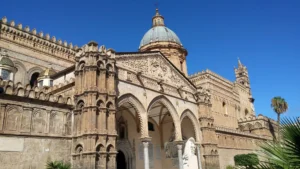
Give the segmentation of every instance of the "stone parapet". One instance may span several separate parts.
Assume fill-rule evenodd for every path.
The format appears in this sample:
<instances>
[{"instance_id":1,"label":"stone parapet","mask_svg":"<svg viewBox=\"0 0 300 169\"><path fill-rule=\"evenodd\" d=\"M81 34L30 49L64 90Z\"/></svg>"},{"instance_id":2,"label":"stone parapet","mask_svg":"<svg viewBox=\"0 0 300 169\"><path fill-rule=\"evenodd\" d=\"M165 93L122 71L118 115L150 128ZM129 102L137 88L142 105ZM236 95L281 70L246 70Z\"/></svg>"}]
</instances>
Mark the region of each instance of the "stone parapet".
<instances>
[{"instance_id":1,"label":"stone parapet","mask_svg":"<svg viewBox=\"0 0 300 169\"><path fill-rule=\"evenodd\" d=\"M51 93L47 92L47 89L39 87L32 87L28 84L24 86L20 83L15 84L14 85L12 81L3 81L0 77L0 87L2 88L3 92L4 93L0 93L0 94L8 96L16 96L28 99L38 100L51 103L59 103L59 105L70 105L70 108L72 104L73 105L72 101L73 102L71 97L66 98L61 95L55 95Z\"/></svg>"},{"instance_id":2,"label":"stone parapet","mask_svg":"<svg viewBox=\"0 0 300 169\"><path fill-rule=\"evenodd\" d=\"M188 78L192 80L191 81L195 83L196 82L201 79L203 79L207 78L207 76L211 75L216 77L221 80L229 86L233 86L233 82L232 82L229 80L215 73L210 70L206 69L208 70L203 71L205 70L201 71L203 72L198 72L189 76Z\"/></svg>"},{"instance_id":3,"label":"stone parapet","mask_svg":"<svg viewBox=\"0 0 300 169\"><path fill-rule=\"evenodd\" d=\"M228 133L232 134L237 135L248 137L251 137L261 139L265 139L267 138L259 135L258 135L244 132L236 130L223 127L221 127L217 126L216 128L216 132L219 133L219 132L222 133Z\"/></svg>"},{"instance_id":4,"label":"stone parapet","mask_svg":"<svg viewBox=\"0 0 300 169\"><path fill-rule=\"evenodd\" d=\"M50 35L49 34L45 34L42 32L37 33L37 31L34 27L34 29L30 30L29 25L24 28L23 28L22 24L15 25L15 23L12 19L9 23L6 17L3 17L1 21L0 22L0 39L4 39L20 45L24 46L52 55L65 60L74 62L75 51L79 48L75 45L74 47L72 43L69 43L68 45L67 41L57 40L55 36L50 37Z\"/></svg>"}]
</instances>

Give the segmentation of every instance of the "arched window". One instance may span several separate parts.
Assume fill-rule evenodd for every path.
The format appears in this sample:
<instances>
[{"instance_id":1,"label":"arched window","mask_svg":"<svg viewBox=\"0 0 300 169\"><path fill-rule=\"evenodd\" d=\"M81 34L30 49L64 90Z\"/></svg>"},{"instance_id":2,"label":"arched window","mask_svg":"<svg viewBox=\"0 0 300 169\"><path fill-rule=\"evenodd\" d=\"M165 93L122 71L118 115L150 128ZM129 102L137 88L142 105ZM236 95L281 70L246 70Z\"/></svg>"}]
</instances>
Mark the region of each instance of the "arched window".
<instances>
[{"instance_id":1,"label":"arched window","mask_svg":"<svg viewBox=\"0 0 300 169\"><path fill-rule=\"evenodd\" d=\"M183 70L183 61L180 61L180 68L182 72Z\"/></svg>"},{"instance_id":2,"label":"arched window","mask_svg":"<svg viewBox=\"0 0 300 169\"><path fill-rule=\"evenodd\" d=\"M124 139L125 137L125 126L120 126L120 130L119 128L120 132L119 130L120 139Z\"/></svg>"},{"instance_id":3,"label":"arched window","mask_svg":"<svg viewBox=\"0 0 300 169\"><path fill-rule=\"evenodd\" d=\"M222 106L226 115L227 115L227 109L225 101L223 101L222 104Z\"/></svg>"},{"instance_id":4,"label":"arched window","mask_svg":"<svg viewBox=\"0 0 300 169\"><path fill-rule=\"evenodd\" d=\"M39 76L40 73L36 72L32 74L30 81L30 86L32 87L37 86L38 81L37 80Z\"/></svg>"},{"instance_id":5,"label":"arched window","mask_svg":"<svg viewBox=\"0 0 300 169\"><path fill-rule=\"evenodd\" d=\"M118 119L117 124L118 124L117 128L119 139L127 139L127 131L128 133L127 128L127 120L126 122L123 116L122 116Z\"/></svg>"},{"instance_id":6,"label":"arched window","mask_svg":"<svg viewBox=\"0 0 300 169\"><path fill-rule=\"evenodd\" d=\"M11 72L5 69L2 69L1 72L1 76L3 80L10 80L10 76Z\"/></svg>"},{"instance_id":7,"label":"arched window","mask_svg":"<svg viewBox=\"0 0 300 169\"><path fill-rule=\"evenodd\" d=\"M151 131L155 131L154 126L154 124L150 122L148 122L148 130Z\"/></svg>"},{"instance_id":8,"label":"arched window","mask_svg":"<svg viewBox=\"0 0 300 169\"><path fill-rule=\"evenodd\" d=\"M223 101L222 106L225 107L226 105L225 101L224 103Z\"/></svg>"},{"instance_id":9,"label":"arched window","mask_svg":"<svg viewBox=\"0 0 300 169\"><path fill-rule=\"evenodd\" d=\"M245 109L245 115L246 117L249 113L248 109Z\"/></svg>"}]
</instances>

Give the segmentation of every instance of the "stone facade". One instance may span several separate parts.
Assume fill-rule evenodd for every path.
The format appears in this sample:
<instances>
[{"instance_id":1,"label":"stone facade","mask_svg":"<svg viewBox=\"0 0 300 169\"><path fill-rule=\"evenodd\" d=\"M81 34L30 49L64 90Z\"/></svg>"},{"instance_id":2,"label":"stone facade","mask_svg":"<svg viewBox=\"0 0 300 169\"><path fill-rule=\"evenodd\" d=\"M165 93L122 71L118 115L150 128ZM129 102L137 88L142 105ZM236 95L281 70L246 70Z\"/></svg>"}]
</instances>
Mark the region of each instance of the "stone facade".
<instances>
[{"instance_id":1,"label":"stone facade","mask_svg":"<svg viewBox=\"0 0 300 169\"><path fill-rule=\"evenodd\" d=\"M137 52L117 52L104 46L100 46L95 42L91 42L79 48L50 36L44 35L21 25L15 25L14 21L8 22L5 17L1 20L0 29L0 47L2 52L0 58L0 71L17 70L10 72L10 79L0 76L0 168L11 169L19 168L23 169L44 168L47 161L60 160L71 163L74 169L151 169L183 169L189 165L185 163L190 156L197 160L188 168L217 169L224 169L227 165L232 164L234 155L244 153L252 152L258 149L257 143L276 137L277 123L270 119L261 115L256 116L252 97L248 72L247 68L238 60L238 66L235 70L236 81L232 82L209 70L203 71L194 75L188 76L186 63L187 53L176 35L168 29L164 29L164 19L157 11L153 21L153 27L159 27L161 37L147 36L142 41L148 44L143 44ZM7 64L10 59L13 65ZM15 162L16 157L21 160Z\"/></svg>"}]
</instances>

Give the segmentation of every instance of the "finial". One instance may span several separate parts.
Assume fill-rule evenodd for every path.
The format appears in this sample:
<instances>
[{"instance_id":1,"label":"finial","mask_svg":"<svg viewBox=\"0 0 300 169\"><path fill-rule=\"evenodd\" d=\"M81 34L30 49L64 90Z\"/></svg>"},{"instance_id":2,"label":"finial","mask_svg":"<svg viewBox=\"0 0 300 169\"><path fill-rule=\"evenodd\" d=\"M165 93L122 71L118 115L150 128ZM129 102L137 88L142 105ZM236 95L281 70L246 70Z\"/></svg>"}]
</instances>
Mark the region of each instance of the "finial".
<instances>
[{"instance_id":1,"label":"finial","mask_svg":"<svg viewBox=\"0 0 300 169\"><path fill-rule=\"evenodd\" d=\"M32 31L32 32L35 36L37 33L36 29L34 28Z\"/></svg>"},{"instance_id":2,"label":"finial","mask_svg":"<svg viewBox=\"0 0 300 169\"><path fill-rule=\"evenodd\" d=\"M15 21L13 20L10 21L10 26L14 27L15 25Z\"/></svg>"},{"instance_id":3,"label":"finial","mask_svg":"<svg viewBox=\"0 0 300 169\"><path fill-rule=\"evenodd\" d=\"M6 24L7 23L7 19L5 15L2 19L2 23Z\"/></svg>"},{"instance_id":4,"label":"finial","mask_svg":"<svg viewBox=\"0 0 300 169\"><path fill-rule=\"evenodd\" d=\"M20 22L17 26L18 29L22 30L23 27L21 23Z\"/></svg>"},{"instance_id":5,"label":"finial","mask_svg":"<svg viewBox=\"0 0 300 169\"><path fill-rule=\"evenodd\" d=\"M238 66L241 67L242 65L242 64L240 60L238 56Z\"/></svg>"}]
</instances>

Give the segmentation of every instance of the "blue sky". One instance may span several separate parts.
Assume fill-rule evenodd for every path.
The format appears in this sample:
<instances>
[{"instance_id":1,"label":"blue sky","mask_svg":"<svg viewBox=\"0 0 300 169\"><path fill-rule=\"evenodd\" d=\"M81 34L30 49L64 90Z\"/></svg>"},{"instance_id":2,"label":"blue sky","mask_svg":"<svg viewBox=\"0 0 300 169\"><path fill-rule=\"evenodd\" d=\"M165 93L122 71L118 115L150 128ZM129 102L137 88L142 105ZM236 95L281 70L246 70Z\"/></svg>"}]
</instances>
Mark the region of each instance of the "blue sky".
<instances>
[{"instance_id":1,"label":"blue sky","mask_svg":"<svg viewBox=\"0 0 300 169\"><path fill-rule=\"evenodd\" d=\"M176 0L158 0L160 12L165 18L166 26L173 30L178 35L189 54L187 58L189 75L205 69L209 69L232 81L235 79L233 67L237 65L237 56L246 65L249 71L252 91L255 101L256 113L276 118L270 106L271 97L280 96L284 97L289 104L289 111L283 116L300 116L300 89L299 85L300 79L299 75L300 71L300 1L294 0L197 0L180 1ZM144 34L151 26L151 19L155 12L155 0L109 0L105 1L97 0L81 1L71 0L6 0L1 3L0 16L7 16L8 20L12 19L16 22L44 32L80 46L92 40L118 51L137 51L140 41Z\"/></svg>"}]
</instances>

